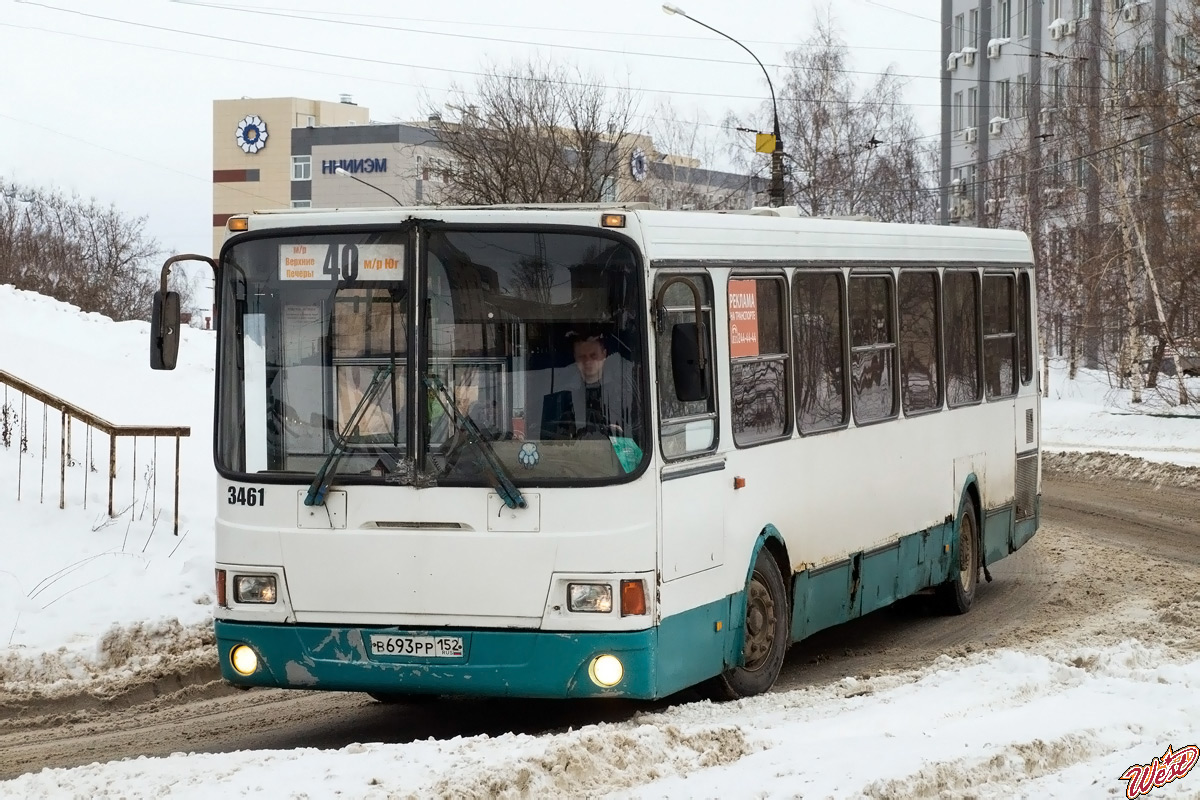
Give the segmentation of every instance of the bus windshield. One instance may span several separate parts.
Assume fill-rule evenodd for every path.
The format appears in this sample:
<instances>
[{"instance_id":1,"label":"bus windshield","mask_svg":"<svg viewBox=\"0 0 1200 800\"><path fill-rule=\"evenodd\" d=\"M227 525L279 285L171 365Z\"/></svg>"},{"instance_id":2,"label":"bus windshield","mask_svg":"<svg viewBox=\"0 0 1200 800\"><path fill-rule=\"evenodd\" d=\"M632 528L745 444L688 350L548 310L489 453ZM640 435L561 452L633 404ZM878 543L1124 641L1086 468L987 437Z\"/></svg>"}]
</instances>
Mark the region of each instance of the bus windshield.
<instances>
[{"instance_id":1,"label":"bus windshield","mask_svg":"<svg viewBox=\"0 0 1200 800\"><path fill-rule=\"evenodd\" d=\"M623 240L601 233L518 230L419 228L315 233L294 230L233 243L223 254L220 289L217 460L222 471L308 481L327 468L331 482L477 486L538 485L621 480L633 477L648 457L643 282L637 255Z\"/></svg>"}]
</instances>

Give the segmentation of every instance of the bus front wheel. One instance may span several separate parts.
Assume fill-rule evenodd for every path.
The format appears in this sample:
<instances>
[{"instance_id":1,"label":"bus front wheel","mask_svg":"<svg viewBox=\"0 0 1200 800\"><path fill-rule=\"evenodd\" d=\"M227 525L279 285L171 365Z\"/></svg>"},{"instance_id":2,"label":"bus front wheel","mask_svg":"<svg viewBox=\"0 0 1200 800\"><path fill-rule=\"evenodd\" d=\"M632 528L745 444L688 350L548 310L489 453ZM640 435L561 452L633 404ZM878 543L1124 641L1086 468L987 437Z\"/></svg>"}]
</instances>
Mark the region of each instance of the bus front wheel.
<instances>
[{"instance_id":1,"label":"bus front wheel","mask_svg":"<svg viewBox=\"0 0 1200 800\"><path fill-rule=\"evenodd\" d=\"M964 500L957 527L958 533L957 552L958 568L949 580L939 586L937 593L937 603L942 613L950 615L960 615L966 613L972 606L977 587L980 562L979 553L979 535L976 511L973 499L968 495Z\"/></svg>"},{"instance_id":2,"label":"bus front wheel","mask_svg":"<svg viewBox=\"0 0 1200 800\"><path fill-rule=\"evenodd\" d=\"M711 695L716 699L732 700L765 692L773 686L780 672L789 643L789 607L787 589L778 565L768 551L763 547L758 554L745 591L746 603L742 651L742 665L731 668L712 680L709 687Z\"/></svg>"}]
</instances>

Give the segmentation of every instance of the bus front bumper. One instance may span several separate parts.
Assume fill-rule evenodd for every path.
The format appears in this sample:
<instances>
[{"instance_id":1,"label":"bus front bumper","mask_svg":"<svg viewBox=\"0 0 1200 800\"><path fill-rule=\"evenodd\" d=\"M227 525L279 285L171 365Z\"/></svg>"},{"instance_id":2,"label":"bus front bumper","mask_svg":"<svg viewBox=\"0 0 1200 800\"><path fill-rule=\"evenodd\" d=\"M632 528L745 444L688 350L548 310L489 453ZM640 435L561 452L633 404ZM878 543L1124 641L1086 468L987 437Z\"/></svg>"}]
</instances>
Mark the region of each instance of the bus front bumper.
<instances>
[{"instance_id":1,"label":"bus front bumper","mask_svg":"<svg viewBox=\"0 0 1200 800\"><path fill-rule=\"evenodd\" d=\"M215 625L222 677L232 685L400 694L527 697L551 698L616 697L651 699L656 697L655 657L659 639L655 628L628 632L569 633L514 630L464 630L410 631L303 625L242 623L217 620ZM461 638L462 656L420 657L371 652L373 636ZM611 687L602 686L591 677L593 661L600 655L616 656L623 668L621 679ZM247 676L233 669L232 650L242 644L255 652L257 668Z\"/></svg>"}]
</instances>

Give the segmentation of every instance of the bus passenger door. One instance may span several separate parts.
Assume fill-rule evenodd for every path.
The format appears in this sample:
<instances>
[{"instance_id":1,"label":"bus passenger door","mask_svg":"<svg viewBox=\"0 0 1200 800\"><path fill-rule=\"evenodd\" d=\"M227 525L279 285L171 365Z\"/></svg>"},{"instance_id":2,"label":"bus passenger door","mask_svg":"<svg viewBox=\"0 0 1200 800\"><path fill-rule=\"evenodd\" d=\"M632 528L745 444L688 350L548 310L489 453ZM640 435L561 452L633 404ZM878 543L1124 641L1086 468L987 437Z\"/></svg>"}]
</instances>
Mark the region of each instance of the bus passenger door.
<instances>
[{"instance_id":1,"label":"bus passenger door","mask_svg":"<svg viewBox=\"0 0 1200 800\"><path fill-rule=\"evenodd\" d=\"M724 457L718 454L718 428L715 373L713 364L712 289L708 275L703 270L658 276L655 295L656 347L660 450L664 464L661 468L661 538L660 563L664 582L720 566L724 557L724 507L728 482Z\"/></svg>"},{"instance_id":2,"label":"bus passenger door","mask_svg":"<svg viewBox=\"0 0 1200 800\"><path fill-rule=\"evenodd\" d=\"M725 458L713 457L663 467L661 474L662 486L662 556L661 560L662 580L669 581L718 566L723 562L725 501L730 480L725 471Z\"/></svg>"}]
</instances>

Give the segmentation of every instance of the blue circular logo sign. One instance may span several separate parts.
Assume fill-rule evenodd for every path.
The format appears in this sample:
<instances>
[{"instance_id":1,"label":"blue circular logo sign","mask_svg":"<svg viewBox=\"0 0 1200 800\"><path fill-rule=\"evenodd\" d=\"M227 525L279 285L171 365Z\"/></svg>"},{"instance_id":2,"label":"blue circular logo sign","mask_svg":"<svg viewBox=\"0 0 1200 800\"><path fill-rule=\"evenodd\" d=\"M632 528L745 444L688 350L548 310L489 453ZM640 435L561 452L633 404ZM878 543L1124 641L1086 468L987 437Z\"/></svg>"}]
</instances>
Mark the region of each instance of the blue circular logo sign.
<instances>
[{"instance_id":1,"label":"blue circular logo sign","mask_svg":"<svg viewBox=\"0 0 1200 800\"><path fill-rule=\"evenodd\" d=\"M243 151L249 154L255 154L265 147L268 136L267 125L258 115L249 115L239 122L236 132L236 142Z\"/></svg>"}]
</instances>

